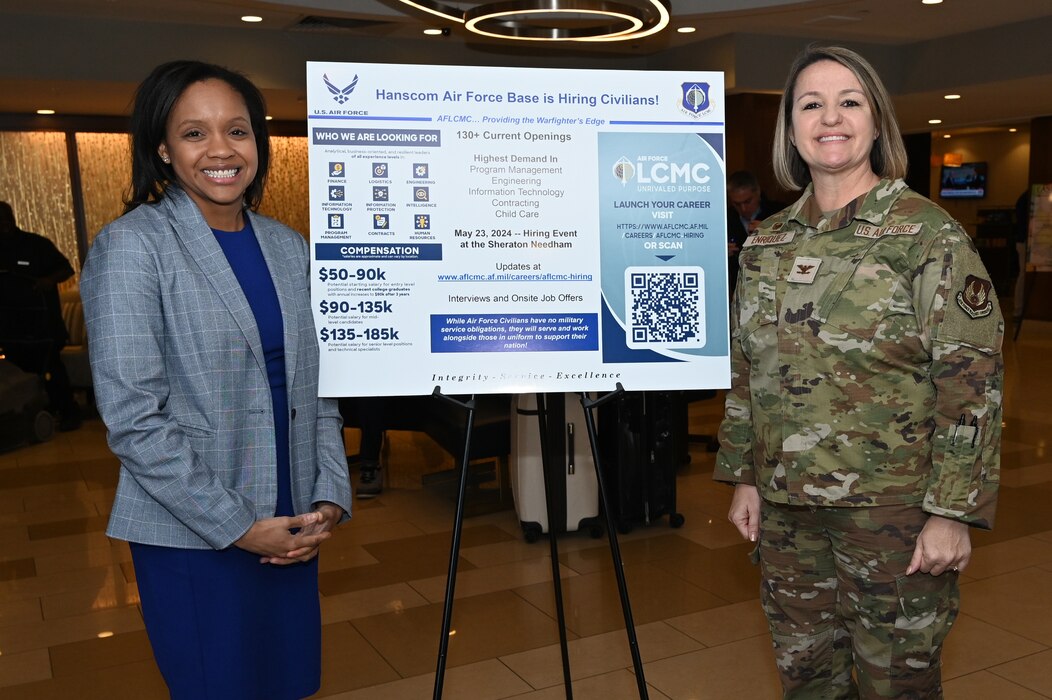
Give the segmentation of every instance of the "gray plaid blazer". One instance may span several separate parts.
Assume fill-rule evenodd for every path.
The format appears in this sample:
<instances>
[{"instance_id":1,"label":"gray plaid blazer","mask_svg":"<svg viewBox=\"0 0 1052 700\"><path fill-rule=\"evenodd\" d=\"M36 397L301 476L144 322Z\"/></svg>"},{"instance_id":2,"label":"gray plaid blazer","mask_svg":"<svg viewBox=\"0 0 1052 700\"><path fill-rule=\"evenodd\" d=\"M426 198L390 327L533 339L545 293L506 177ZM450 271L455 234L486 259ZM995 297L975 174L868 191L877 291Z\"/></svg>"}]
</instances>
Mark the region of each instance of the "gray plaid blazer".
<instances>
[{"instance_id":1,"label":"gray plaid blazer","mask_svg":"<svg viewBox=\"0 0 1052 700\"><path fill-rule=\"evenodd\" d=\"M122 465L107 532L110 537L142 543L185 548L226 548L243 535L255 520L274 516L277 496L274 417L261 342L251 309L220 247L196 205L181 189L172 187L160 203L140 206L105 227L94 241L83 270L81 287L97 406L108 429L108 444ZM297 513L308 512L317 502L330 501L350 512L350 487L336 401L318 398L319 350L310 306L308 245L299 234L271 219L248 212L272 277L282 311L289 406L293 504Z\"/></svg>"}]
</instances>

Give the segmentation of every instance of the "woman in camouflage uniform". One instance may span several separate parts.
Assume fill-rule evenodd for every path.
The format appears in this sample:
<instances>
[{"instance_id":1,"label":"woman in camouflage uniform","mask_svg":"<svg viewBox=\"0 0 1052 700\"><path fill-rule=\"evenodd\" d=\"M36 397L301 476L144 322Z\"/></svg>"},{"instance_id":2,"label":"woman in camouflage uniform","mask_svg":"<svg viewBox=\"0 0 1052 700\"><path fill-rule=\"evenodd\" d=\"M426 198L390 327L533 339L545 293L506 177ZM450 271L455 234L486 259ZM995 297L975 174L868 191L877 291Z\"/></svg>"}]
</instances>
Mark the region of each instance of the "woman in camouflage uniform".
<instances>
[{"instance_id":1,"label":"woman in camouflage uniform","mask_svg":"<svg viewBox=\"0 0 1052 700\"><path fill-rule=\"evenodd\" d=\"M778 669L786 698L941 698L940 651L959 608L958 575L970 558L969 527L992 527L998 479L1003 364L1000 356L1003 322L990 280L967 233L945 211L905 186L906 156L889 97L871 65L852 51L834 47L809 47L790 68L775 134L774 171L783 187L805 191L796 203L769 219L744 243L732 317L732 388L727 397L715 478L736 485L729 516L742 535L755 543L762 574L761 601L771 628Z\"/></svg>"}]
</instances>

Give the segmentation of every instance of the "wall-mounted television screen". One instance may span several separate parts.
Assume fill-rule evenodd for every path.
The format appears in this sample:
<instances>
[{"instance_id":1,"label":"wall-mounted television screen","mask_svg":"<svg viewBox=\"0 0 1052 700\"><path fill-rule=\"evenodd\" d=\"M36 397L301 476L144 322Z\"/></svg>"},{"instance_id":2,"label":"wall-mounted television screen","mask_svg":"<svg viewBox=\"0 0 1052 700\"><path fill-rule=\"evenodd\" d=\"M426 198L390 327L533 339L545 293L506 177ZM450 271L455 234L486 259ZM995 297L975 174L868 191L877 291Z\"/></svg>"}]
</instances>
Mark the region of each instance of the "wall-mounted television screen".
<instances>
[{"instance_id":1,"label":"wall-mounted television screen","mask_svg":"<svg viewBox=\"0 0 1052 700\"><path fill-rule=\"evenodd\" d=\"M940 187L940 197L948 199L953 198L965 199L970 198L982 198L986 196L987 182L987 162L973 162L954 167L943 165L941 170Z\"/></svg>"}]
</instances>

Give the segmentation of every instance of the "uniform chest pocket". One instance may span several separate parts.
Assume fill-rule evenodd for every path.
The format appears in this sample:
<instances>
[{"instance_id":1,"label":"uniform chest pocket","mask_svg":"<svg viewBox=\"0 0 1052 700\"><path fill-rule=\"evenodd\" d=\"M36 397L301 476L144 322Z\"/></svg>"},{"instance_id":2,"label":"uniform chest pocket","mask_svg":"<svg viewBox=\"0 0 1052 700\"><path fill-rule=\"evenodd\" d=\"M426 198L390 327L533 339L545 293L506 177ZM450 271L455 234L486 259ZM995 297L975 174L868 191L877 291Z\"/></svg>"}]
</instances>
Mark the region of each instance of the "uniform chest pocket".
<instances>
[{"instance_id":1,"label":"uniform chest pocket","mask_svg":"<svg viewBox=\"0 0 1052 700\"><path fill-rule=\"evenodd\" d=\"M861 258L848 259L828 258L823 261L823 265L829 265L827 283L817 302L813 316L829 331L839 334L847 334L863 340L872 340L885 323L888 314L908 311L911 303L904 287L908 278L900 272L901 265L892 257L867 255Z\"/></svg>"},{"instance_id":2,"label":"uniform chest pocket","mask_svg":"<svg viewBox=\"0 0 1052 700\"><path fill-rule=\"evenodd\" d=\"M745 339L761 327L776 323L778 310L777 297L777 282L781 257L777 249L760 248L754 251L746 248L739 258L740 265L741 285L737 293L736 306L741 337Z\"/></svg>"}]
</instances>

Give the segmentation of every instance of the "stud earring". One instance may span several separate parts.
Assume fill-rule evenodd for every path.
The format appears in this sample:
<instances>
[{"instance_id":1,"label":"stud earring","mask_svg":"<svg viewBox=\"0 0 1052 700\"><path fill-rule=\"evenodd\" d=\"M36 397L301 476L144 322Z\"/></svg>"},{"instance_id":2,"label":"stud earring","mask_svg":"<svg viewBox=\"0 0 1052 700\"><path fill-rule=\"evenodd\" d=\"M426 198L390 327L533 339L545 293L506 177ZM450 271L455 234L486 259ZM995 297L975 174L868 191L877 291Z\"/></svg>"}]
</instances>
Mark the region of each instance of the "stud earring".
<instances>
[{"instance_id":1,"label":"stud earring","mask_svg":"<svg viewBox=\"0 0 1052 700\"><path fill-rule=\"evenodd\" d=\"M162 156L162 161L166 164L170 164L170 158L166 155L164 156Z\"/></svg>"}]
</instances>

